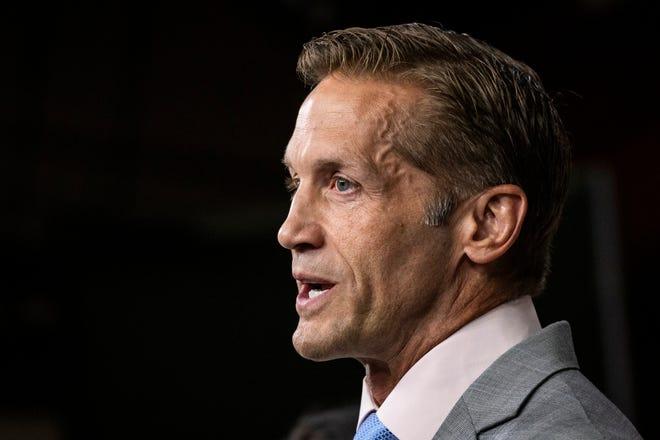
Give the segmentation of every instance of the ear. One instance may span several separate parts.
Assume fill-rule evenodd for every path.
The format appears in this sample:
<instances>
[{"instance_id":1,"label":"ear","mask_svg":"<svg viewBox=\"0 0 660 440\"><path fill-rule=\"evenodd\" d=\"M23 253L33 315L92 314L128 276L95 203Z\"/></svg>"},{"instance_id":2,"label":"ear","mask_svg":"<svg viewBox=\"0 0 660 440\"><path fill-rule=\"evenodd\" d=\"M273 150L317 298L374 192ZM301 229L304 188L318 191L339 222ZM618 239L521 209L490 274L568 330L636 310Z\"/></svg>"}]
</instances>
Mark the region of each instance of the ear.
<instances>
[{"instance_id":1,"label":"ear","mask_svg":"<svg viewBox=\"0 0 660 440\"><path fill-rule=\"evenodd\" d=\"M513 244L518 237L527 211L528 205L525 193L519 186L507 184L489 188L472 200L462 219L461 237L464 254L473 262L479 264L487 264L502 256Z\"/></svg>"}]
</instances>

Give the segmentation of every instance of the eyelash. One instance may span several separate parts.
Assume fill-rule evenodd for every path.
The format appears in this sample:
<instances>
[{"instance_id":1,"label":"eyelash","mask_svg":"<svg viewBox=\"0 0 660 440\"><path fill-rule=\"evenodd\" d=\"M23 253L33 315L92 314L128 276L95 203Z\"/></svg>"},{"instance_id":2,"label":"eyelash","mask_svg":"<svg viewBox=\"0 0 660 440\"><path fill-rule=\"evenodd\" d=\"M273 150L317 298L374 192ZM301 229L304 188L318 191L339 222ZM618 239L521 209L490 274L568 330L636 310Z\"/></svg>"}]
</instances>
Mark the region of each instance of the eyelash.
<instances>
[{"instance_id":1,"label":"eyelash","mask_svg":"<svg viewBox=\"0 0 660 440\"><path fill-rule=\"evenodd\" d=\"M294 193L298 187L299 183L298 179L295 179L291 177L286 177L285 180L285 186L286 190L290 193Z\"/></svg>"},{"instance_id":2,"label":"eyelash","mask_svg":"<svg viewBox=\"0 0 660 440\"><path fill-rule=\"evenodd\" d=\"M299 179L290 177L285 177L285 187L287 191L293 195L297 189L299 184ZM356 183L344 177L336 175L332 177L331 181L334 187L336 183L339 179L343 180L347 182L354 187L358 187ZM347 191L343 191L346 193Z\"/></svg>"}]
</instances>

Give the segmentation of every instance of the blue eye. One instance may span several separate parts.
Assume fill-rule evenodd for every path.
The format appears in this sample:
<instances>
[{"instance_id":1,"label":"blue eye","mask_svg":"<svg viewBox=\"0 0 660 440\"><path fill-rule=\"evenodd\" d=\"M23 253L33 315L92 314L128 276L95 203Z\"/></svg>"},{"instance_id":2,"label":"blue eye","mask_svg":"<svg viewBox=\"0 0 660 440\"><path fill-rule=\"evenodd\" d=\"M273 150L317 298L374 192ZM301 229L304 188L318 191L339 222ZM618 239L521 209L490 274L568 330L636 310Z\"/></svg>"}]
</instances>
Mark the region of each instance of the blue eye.
<instances>
[{"instance_id":1,"label":"blue eye","mask_svg":"<svg viewBox=\"0 0 660 440\"><path fill-rule=\"evenodd\" d=\"M351 189L353 184L353 183L346 179L341 177L337 177L335 181L335 185L338 191L341 192L345 192Z\"/></svg>"}]
</instances>

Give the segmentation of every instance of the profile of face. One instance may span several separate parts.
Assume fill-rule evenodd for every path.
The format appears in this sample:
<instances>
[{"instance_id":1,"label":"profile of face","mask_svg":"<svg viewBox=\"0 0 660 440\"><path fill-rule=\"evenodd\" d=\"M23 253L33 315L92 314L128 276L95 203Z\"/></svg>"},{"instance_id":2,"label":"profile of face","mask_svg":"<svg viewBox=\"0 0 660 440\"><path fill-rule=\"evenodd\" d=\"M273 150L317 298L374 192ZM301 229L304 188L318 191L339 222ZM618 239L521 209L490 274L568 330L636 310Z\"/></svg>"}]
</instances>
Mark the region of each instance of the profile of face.
<instances>
[{"instance_id":1,"label":"profile of face","mask_svg":"<svg viewBox=\"0 0 660 440\"><path fill-rule=\"evenodd\" d=\"M359 80L329 75L316 86L301 106L293 133L286 149L284 161L291 175L292 196L289 213L278 233L278 242L292 253L292 273L298 288L296 301L299 323L293 335L293 346L302 357L318 361L347 357L362 359L381 359L393 355L424 322L432 318L433 305L445 287L451 242L445 228L428 226L424 222L425 210L434 193L434 183L429 175L405 161L396 153L393 146L402 118L413 114L415 103L421 92L414 88L372 80Z\"/></svg>"}]
</instances>

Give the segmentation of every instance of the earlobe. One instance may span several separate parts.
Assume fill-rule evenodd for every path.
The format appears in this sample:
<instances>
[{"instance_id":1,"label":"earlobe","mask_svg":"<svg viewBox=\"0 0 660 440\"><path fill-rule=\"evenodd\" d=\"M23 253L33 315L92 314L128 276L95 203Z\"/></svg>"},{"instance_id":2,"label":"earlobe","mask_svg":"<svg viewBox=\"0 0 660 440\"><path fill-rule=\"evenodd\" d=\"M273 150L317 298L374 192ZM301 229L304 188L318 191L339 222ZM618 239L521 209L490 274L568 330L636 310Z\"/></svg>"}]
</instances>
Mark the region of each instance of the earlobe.
<instances>
[{"instance_id":1,"label":"earlobe","mask_svg":"<svg viewBox=\"0 0 660 440\"><path fill-rule=\"evenodd\" d=\"M487 264L502 256L515 242L519 235L527 210L527 199L523 190L515 185L499 185L485 191L475 200L466 220L468 224L467 233L464 237L465 242L464 251L467 257L476 264Z\"/></svg>"}]
</instances>

